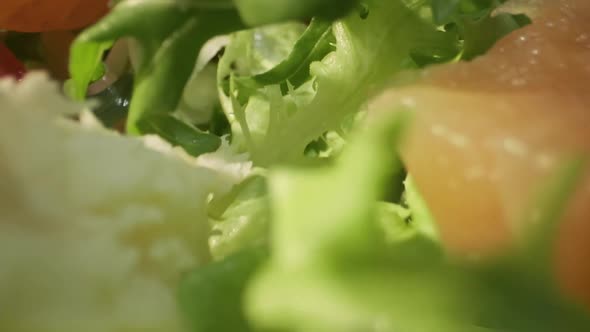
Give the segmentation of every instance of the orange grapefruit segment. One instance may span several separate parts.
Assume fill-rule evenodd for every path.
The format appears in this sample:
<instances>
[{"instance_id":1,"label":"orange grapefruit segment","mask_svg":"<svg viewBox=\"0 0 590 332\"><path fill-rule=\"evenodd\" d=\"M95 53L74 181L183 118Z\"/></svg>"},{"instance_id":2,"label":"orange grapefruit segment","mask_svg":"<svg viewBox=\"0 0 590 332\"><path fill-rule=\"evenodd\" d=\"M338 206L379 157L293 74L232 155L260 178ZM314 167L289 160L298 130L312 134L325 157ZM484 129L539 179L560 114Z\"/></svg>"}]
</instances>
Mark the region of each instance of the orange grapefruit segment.
<instances>
[{"instance_id":1,"label":"orange grapefruit segment","mask_svg":"<svg viewBox=\"0 0 590 332\"><path fill-rule=\"evenodd\" d=\"M442 238L450 252L462 255L490 254L514 244L530 222L534 222L536 211L529 209L535 195L560 163L574 155L590 154L590 0L546 0L533 24L514 32L500 41L485 55L473 61L434 67L425 71L414 86L390 89L373 101L372 109L384 109L404 105L414 109L415 117L408 139L402 149L403 159L436 219ZM590 175L581 183L561 223L556 259L560 276L565 288L590 306Z\"/></svg>"}]
</instances>

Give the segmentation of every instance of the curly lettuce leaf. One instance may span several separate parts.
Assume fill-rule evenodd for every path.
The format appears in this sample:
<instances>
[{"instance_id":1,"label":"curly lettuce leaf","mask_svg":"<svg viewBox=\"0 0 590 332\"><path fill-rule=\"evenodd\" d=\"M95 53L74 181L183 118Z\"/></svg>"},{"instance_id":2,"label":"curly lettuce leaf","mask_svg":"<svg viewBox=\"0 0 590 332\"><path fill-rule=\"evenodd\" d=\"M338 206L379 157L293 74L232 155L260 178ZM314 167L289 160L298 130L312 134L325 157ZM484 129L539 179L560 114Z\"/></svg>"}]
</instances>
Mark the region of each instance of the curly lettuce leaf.
<instances>
[{"instance_id":1,"label":"curly lettuce leaf","mask_svg":"<svg viewBox=\"0 0 590 332\"><path fill-rule=\"evenodd\" d=\"M232 135L232 145L242 151L247 151L254 157L256 141L264 139L266 131L271 129L270 116L270 106L264 92L259 90L259 85L249 77L267 72L286 59L306 27L300 23L287 23L238 32L232 36L230 42L225 49L223 57L219 60L217 75L218 92L220 101L231 127ZM283 99L279 92L279 103ZM276 90L276 86L270 88Z\"/></svg>"},{"instance_id":2,"label":"curly lettuce leaf","mask_svg":"<svg viewBox=\"0 0 590 332\"><path fill-rule=\"evenodd\" d=\"M254 176L242 182L229 194L212 201L209 206L209 216L212 223L212 234L209 239L209 243L214 259L220 260L230 255L252 247L262 247L267 245L269 224L269 200L265 178L261 176Z\"/></svg>"},{"instance_id":3,"label":"curly lettuce leaf","mask_svg":"<svg viewBox=\"0 0 590 332\"><path fill-rule=\"evenodd\" d=\"M365 1L368 12L361 15L355 12L332 25L332 33L335 38L335 51L323 54L323 59L312 63L304 85L293 86L285 74L283 82L263 87L231 75L232 71L227 69L238 52L229 52L224 55L226 64L220 68L222 74L218 76L221 98L227 101L222 103L229 118L234 120L235 133L243 134L246 148L251 154L256 164L264 165L302 160L307 145L330 130L337 130L344 120L360 111L367 98L395 73L414 66L411 57L412 51L425 48L453 49L457 52L454 36L440 31L433 25L421 19L401 1ZM299 43L309 45L322 44L323 34L314 32L311 25L307 34L303 34ZM300 52L299 61L303 64L308 58L309 52ZM263 119L252 122L247 119L253 113L259 113L256 118ZM258 137L248 137L255 131ZM300 51L296 47L293 57ZM311 35L315 37L306 40Z\"/></svg>"},{"instance_id":4,"label":"curly lettuce leaf","mask_svg":"<svg viewBox=\"0 0 590 332\"><path fill-rule=\"evenodd\" d=\"M301 36L293 46L293 49L285 60L266 72L255 75L251 78L259 84L266 85L277 84L289 80L310 65L313 61L319 61L330 51L326 48L331 40L331 22L313 19Z\"/></svg>"}]
</instances>

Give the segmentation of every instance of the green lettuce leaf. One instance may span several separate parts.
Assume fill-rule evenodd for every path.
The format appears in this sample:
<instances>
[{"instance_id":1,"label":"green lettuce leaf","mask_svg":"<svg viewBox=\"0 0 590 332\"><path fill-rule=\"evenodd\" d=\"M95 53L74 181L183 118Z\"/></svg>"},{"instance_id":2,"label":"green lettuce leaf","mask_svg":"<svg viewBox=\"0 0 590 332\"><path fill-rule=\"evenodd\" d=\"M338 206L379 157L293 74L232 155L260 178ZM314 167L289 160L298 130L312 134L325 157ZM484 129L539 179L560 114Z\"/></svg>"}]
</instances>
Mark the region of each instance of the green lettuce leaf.
<instances>
[{"instance_id":1,"label":"green lettuce leaf","mask_svg":"<svg viewBox=\"0 0 590 332\"><path fill-rule=\"evenodd\" d=\"M236 331L243 332L254 331L244 313L242 302L244 290L254 273L267 256L267 252L260 248L252 248L230 256L222 261L216 262L192 271L184 277L178 290L180 307L188 326L188 330L196 332L223 331Z\"/></svg>"},{"instance_id":2,"label":"green lettuce leaf","mask_svg":"<svg viewBox=\"0 0 590 332\"><path fill-rule=\"evenodd\" d=\"M307 67L314 61L319 61L330 51L326 48L329 44L331 33L331 23L327 21L322 21L314 18L305 31L293 46L293 49L285 60L266 72L255 75L253 79L257 84L266 85L277 84L288 80ZM327 50L322 52L325 48Z\"/></svg>"},{"instance_id":3,"label":"green lettuce leaf","mask_svg":"<svg viewBox=\"0 0 590 332\"><path fill-rule=\"evenodd\" d=\"M209 243L213 257L218 260L222 259L232 254L254 247L263 247L267 245L269 228L269 200L266 183L266 179L259 175L247 179L234 188L231 193L212 201L209 206L209 216L212 223L213 232L209 239Z\"/></svg>"},{"instance_id":4,"label":"green lettuce leaf","mask_svg":"<svg viewBox=\"0 0 590 332\"><path fill-rule=\"evenodd\" d=\"M272 172L269 176L272 217L271 256L255 276L246 293L246 308L248 316L260 328L299 331L440 331L512 331L527 332L567 330L582 331L590 328L590 315L564 298L551 278L540 278L534 265L520 259L531 252L512 252L506 257L478 262L463 262L450 260L428 232L401 219L408 213L390 205L374 205L385 192L384 184L396 166L392 148L399 140L404 122L388 115L373 122L361 135L352 138L347 148L333 166L313 169L285 168ZM560 195L569 188L578 168L576 163L567 168L555 192ZM553 216L563 209L563 205L547 215Z\"/></svg>"},{"instance_id":5,"label":"green lettuce leaf","mask_svg":"<svg viewBox=\"0 0 590 332\"><path fill-rule=\"evenodd\" d=\"M107 42L95 43L74 44L71 51L70 56L73 60L69 64L69 70L73 78L67 82L65 86L66 93L72 98L80 101L84 100L87 94L87 89L90 83L97 79L96 73L101 71L102 67L102 58L104 53L112 46L112 42L108 41Z\"/></svg>"},{"instance_id":6,"label":"green lettuce leaf","mask_svg":"<svg viewBox=\"0 0 590 332\"><path fill-rule=\"evenodd\" d=\"M118 2L109 14L97 24L83 32L77 39L72 48L72 76L76 86L76 95L80 95L84 85L88 81L86 73L87 66L79 68L74 64L86 61L85 54L91 51L95 56L102 48L98 45L103 45L124 37L131 37L137 40L141 48L140 65L136 76L133 96L130 107L127 129L130 134L140 134L141 130L137 127L137 123L146 115L168 113L174 112L179 105L184 88L190 77L196 62L199 51L206 41L214 36L234 31L243 27L236 11L232 7L207 5L211 2L163 0L127 0Z\"/></svg>"},{"instance_id":7,"label":"green lettuce leaf","mask_svg":"<svg viewBox=\"0 0 590 332\"><path fill-rule=\"evenodd\" d=\"M256 142L264 139L266 131L270 129L270 106L263 89L259 90L259 85L250 77L269 71L287 58L304 29L304 25L297 23L288 23L238 32L232 36L230 42L226 47L218 65L217 80L219 98L224 111L231 126L232 138L232 145L241 151L247 151L252 155L256 152L254 147ZM277 87L268 87L275 92ZM279 102L283 102L279 92Z\"/></svg>"},{"instance_id":8,"label":"green lettuce leaf","mask_svg":"<svg viewBox=\"0 0 590 332\"><path fill-rule=\"evenodd\" d=\"M315 16L330 20L340 17L347 13L356 6L360 2L357 0L300 0L296 1L288 0L234 0L235 4L239 10L244 21L250 25L261 25L299 19L308 19Z\"/></svg>"},{"instance_id":9,"label":"green lettuce leaf","mask_svg":"<svg viewBox=\"0 0 590 332\"><path fill-rule=\"evenodd\" d=\"M512 31L517 29L531 22L527 18L521 15L512 15L505 13L494 14L494 10L505 1L501 0L431 0L432 16L435 23L441 25L454 26L458 31L459 37L462 42L462 58L469 60L479 55L483 54L501 38Z\"/></svg>"},{"instance_id":10,"label":"green lettuce leaf","mask_svg":"<svg viewBox=\"0 0 590 332\"><path fill-rule=\"evenodd\" d=\"M238 40L229 45L221 62L218 82L223 106L237 136L244 136L239 142L252 156L255 163L263 166L286 162L296 162L304 159L304 151L309 144L330 130L337 130L344 120L359 112L368 97L377 90L393 75L402 70L414 67L411 55L415 50L427 48L454 49L457 53L455 36L440 31L433 25L420 18L400 0L390 1L372 1L364 2L368 12L361 15L356 12L332 25L332 33L335 39L335 51L322 54L322 61L312 63L304 84L295 87L289 79L290 75L276 75L270 83L277 84L263 87L232 74L230 65L239 52L237 44L245 42ZM306 50L323 43L324 34L315 32L313 22L307 32L303 34L297 45L309 45ZM301 52L297 46L287 62L292 69L298 56L300 63L305 63L309 57L309 52ZM278 78L284 78L283 82L278 83ZM253 117L258 120L250 121L248 117ZM273 70L281 69L282 64ZM301 78L296 84L301 84Z\"/></svg>"},{"instance_id":11,"label":"green lettuce leaf","mask_svg":"<svg viewBox=\"0 0 590 332\"><path fill-rule=\"evenodd\" d=\"M164 114L162 115L154 115L146 116L137 123L138 128L145 134L157 134L173 145L182 147L186 152L195 157L197 157L202 154L216 151L221 145L221 139L217 136L203 132L170 115Z\"/></svg>"}]
</instances>

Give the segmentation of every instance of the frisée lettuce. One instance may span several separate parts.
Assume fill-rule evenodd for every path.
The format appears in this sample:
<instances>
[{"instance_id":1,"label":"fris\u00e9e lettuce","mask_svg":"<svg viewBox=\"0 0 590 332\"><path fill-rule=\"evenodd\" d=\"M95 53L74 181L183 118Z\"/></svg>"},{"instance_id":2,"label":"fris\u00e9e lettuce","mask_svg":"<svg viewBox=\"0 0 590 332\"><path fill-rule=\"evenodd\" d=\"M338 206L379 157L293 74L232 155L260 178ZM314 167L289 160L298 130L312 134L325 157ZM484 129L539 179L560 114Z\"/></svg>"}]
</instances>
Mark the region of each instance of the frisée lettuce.
<instances>
[{"instance_id":1,"label":"fris\u00e9e lettuce","mask_svg":"<svg viewBox=\"0 0 590 332\"><path fill-rule=\"evenodd\" d=\"M584 156L564 164L535 203L542 207L540 221L521 244L498 257L463 260L447 256L433 217L397 153L413 116L403 110L368 115L367 104L372 96L415 80L429 65L470 60L486 52L499 38L531 22L521 3L495 0L325 0L119 0L102 20L81 32L72 47L70 62L71 79L64 85L64 93L42 73L29 73L21 83L0 79L0 330L19 332L220 331L236 332L299 331L452 332L517 331L521 332L590 331L589 313L561 293L550 271L546 269L555 224L582 174ZM120 134L100 123L94 115L97 100L87 95L88 87L102 70L104 54L121 39L129 49L133 87L126 130Z\"/></svg>"}]
</instances>

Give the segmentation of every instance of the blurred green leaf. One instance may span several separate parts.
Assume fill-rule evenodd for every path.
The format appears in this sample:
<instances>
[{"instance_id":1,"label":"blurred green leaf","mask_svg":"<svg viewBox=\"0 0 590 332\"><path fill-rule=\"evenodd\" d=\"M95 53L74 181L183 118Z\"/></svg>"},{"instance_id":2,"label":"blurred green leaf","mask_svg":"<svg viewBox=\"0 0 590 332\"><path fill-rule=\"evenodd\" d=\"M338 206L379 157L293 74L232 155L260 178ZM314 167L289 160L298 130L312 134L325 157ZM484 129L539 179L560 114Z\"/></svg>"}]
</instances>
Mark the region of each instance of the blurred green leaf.
<instances>
[{"instance_id":1,"label":"blurred green leaf","mask_svg":"<svg viewBox=\"0 0 590 332\"><path fill-rule=\"evenodd\" d=\"M504 14L492 16L493 10L505 0L430 0L430 6L432 14L432 19L435 24L446 27L447 29L456 29L462 45L462 58L468 60L472 59L477 56L483 54L499 40L510 32L515 30L530 22L518 16ZM419 63L421 58L427 56L433 52L424 51L417 53ZM443 55L442 59L451 59L447 56Z\"/></svg>"},{"instance_id":2,"label":"blurred green leaf","mask_svg":"<svg viewBox=\"0 0 590 332\"><path fill-rule=\"evenodd\" d=\"M221 146L221 139L217 136L203 132L197 129L192 127L171 115L165 114L154 114L143 117L137 124L138 128L145 134L157 134L173 145L182 147L186 152L195 157L199 155L216 151Z\"/></svg>"},{"instance_id":3,"label":"blurred green leaf","mask_svg":"<svg viewBox=\"0 0 590 332\"><path fill-rule=\"evenodd\" d=\"M98 73L103 69L102 60L104 52L112 46L112 41L96 42L83 42L77 41L72 44L69 67L71 78L66 85L66 93L75 100L85 100L88 87L90 83L97 79Z\"/></svg>"},{"instance_id":4,"label":"blurred green leaf","mask_svg":"<svg viewBox=\"0 0 590 332\"><path fill-rule=\"evenodd\" d=\"M267 255L265 250L258 248L246 250L188 273L181 282L178 292L180 308L190 331L195 332L228 331L243 332L254 331L246 319L242 309L243 303L242 298L247 283L262 262L266 259Z\"/></svg>"},{"instance_id":5,"label":"blurred green leaf","mask_svg":"<svg viewBox=\"0 0 590 332\"><path fill-rule=\"evenodd\" d=\"M354 136L334 166L308 169L291 168L274 171L269 177L273 225L271 235L271 256L254 278L248 290L246 299L248 316L261 328L288 328L294 331L395 331L485 332L489 331L530 332L585 331L590 328L590 315L562 296L554 281L536 276L538 271L522 264L521 253L516 251L497 259L467 262L449 260L426 227L431 219L411 182L407 183L415 223L407 222L407 211L391 204L374 204L384 192L384 185L395 163L392 151L402 132L404 121L396 122L389 116L372 122L360 135ZM578 169L575 163L558 182L559 193L571 188L573 170Z\"/></svg>"},{"instance_id":6,"label":"blurred green leaf","mask_svg":"<svg viewBox=\"0 0 590 332\"><path fill-rule=\"evenodd\" d=\"M446 23L450 21L461 0L431 0L432 11L434 20L435 23L441 25Z\"/></svg>"},{"instance_id":7,"label":"blurred green leaf","mask_svg":"<svg viewBox=\"0 0 590 332\"><path fill-rule=\"evenodd\" d=\"M198 52L207 40L214 36L234 31L241 28L242 24L235 9L225 6L205 6L206 2L182 2L171 0L126 0L118 3L108 15L97 24L83 32L76 41L77 46L111 42L123 37L133 37L138 41L141 48L139 69L135 78L135 86L127 126L128 132L132 134L142 134L136 124L147 114L172 113L178 106L185 86L189 79L196 62ZM71 62L76 64L78 57L73 57Z\"/></svg>"},{"instance_id":8,"label":"blurred green leaf","mask_svg":"<svg viewBox=\"0 0 590 332\"><path fill-rule=\"evenodd\" d=\"M426 203L420 194L414 183L409 176L404 182L405 188L405 200L410 210L413 227L420 231L424 235L434 240L438 240L438 234L435 221Z\"/></svg>"},{"instance_id":9,"label":"blurred green leaf","mask_svg":"<svg viewBox=\"0 0 590 332\"><path fill-rule=\"evenodd\" d=\"M309 19L313 17L319 17L323 19L330 20L336 19L347 14L351 10L357 6L359 2L358 0L299 0L295 1L291 0L233 0L240 12L240 14L246 23L252 26L281 22L291 20Z\"/></svg>"},{"instance_id":10,"label":"blurred green leaf","mask_svg":"<svg viewBox=\"0 0 590 332\"><path fill-rule=\"evenodd\" d=\"M509 33L521 27L516 19L512 15L502 14L490 18L491 9L483 18L467 18L462 19L461 30L464 43L463 58L468 60L485 53L490 48L500 39Z\"/></svg>"}]
</instances>

